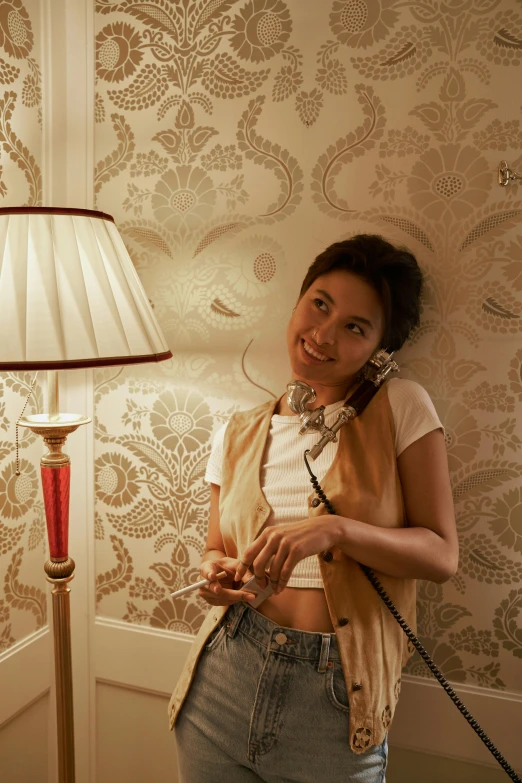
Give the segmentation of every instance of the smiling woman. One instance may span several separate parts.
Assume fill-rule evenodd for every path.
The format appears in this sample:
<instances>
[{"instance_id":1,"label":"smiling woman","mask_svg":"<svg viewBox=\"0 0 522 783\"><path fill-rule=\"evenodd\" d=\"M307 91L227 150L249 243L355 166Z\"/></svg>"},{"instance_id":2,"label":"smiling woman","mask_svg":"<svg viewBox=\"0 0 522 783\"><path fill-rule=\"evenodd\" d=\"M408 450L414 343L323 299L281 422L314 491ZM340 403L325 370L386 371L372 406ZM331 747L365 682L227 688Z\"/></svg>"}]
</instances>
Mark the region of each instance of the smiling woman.
<instances>
[{"instance_id":1,"label":"smiling woman","mask_svg":"<svg viewBox=\"0 0 522 783\"><path fill-rule=\"evenodd\" d=\"M356 274L339 268L325 274L321 274L301 297L294 311L287 330L287 345L294 377L307 376L312 386L324 396L325 405L345 397L360 370L381 344L385 325L383 307L378 293L370 284Z\"/></svg>"},{"instance_id":2,"label":"smiling woman","mask_svg":"<svg viewBox=\"0 0 522 783\"><path fill-rule=\"evenodd\" d=\"M314 469L338 514L329 515L320 498L312 495L302 452L314 444L299 435L300 422L285 397L237 414L217 433L205 476L211 485L210 524L200 575L211 583L199 593L213 609L202 626L170 704L171 724L175 724L182 783L290 780L305 783L325 780L324 758L328 758L327 779L333 783L350 780L380 783L385 779L388 733L400 691L401 669L412 652L399 628L359 569L358 562L372 568L411 628L415 625L415 578L441 583L454 573L459 558L444 438L440 421L426 392L415 382L394 379L384 383L360 416L339 431L339 437L317 457ZM413 255L374 235L360 235L328 247L310 266L287 328L287 348L294 379L312 386L330 427L347 397L360 383L367 363L380 349L398 350L418 323L422 275ZM258 605L244 584L253 574L259 589L271 584L272 594Z\"/></svg>"}]
</instances>

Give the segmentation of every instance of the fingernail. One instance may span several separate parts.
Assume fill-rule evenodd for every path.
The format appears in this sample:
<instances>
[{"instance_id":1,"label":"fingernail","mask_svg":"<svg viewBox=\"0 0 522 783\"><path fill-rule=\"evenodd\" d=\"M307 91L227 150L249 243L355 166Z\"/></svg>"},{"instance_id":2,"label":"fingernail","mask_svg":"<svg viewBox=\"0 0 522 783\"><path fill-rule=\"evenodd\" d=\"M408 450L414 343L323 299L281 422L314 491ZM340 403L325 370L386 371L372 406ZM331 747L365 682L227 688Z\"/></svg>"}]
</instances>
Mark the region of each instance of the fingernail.
<instances>
[{"instance_id":1,"label":"fingernail","mask_svg":"<svg viewBox=\"0 0 522 783\"><path fill-rule=\"evenodd\" d=\"M233 582L234 581L236 582L240 581L240 575L238 571L236 571Z\"/></svg>"}]
</instances>

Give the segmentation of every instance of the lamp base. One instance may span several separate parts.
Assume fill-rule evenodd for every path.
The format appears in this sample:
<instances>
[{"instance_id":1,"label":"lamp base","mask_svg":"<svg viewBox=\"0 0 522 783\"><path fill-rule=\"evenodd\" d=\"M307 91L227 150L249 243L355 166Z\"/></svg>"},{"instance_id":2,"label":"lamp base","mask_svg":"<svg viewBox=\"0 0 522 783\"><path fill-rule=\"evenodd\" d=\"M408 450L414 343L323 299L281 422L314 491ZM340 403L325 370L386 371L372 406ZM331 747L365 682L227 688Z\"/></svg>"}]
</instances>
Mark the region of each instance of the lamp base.
<instances>
[{"instance_id":1,"label":"lamp base","mask_svg":"<svg viewBox=\"0 0 522 783\"><path fill-rule=\"evenodd\" d=\"M52 594L55 670L58 742L58 783L74 783L75 777L73 697L70 610L70 589L68 584L74 576L75 562L68 554L68 535L70 480L70 458L61 449L70 433L74 432L78 427L91 421L89 417L79 414L65 414L55 412L47 414L36 414L21 418L17 425L26 427L42 437L49 451L41 458L42 482L48 534L50 558L44 566L47 579L53 585Z\"/></svg>"}]
</instances>

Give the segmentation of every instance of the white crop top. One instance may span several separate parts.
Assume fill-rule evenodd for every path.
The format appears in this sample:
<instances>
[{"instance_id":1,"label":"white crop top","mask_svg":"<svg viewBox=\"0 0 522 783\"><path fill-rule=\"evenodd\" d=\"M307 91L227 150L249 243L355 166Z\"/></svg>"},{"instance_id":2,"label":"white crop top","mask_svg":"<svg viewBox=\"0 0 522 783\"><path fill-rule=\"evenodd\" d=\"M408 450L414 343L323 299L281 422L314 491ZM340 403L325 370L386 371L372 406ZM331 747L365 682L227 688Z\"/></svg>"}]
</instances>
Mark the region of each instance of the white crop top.
<instances>
[{"instance_id":1,"label":"white crop top","mask_svg":"<svg viewBox=\"0 0 522 783\"><path fill-rule=\"evenodd\" d=\"M309 478L303 459L303 453L307 443L314 445L318 438L317 430L299 436L299 416L273 415L261 468L261 488L272 510L267 525L274 525L299 521L308 517L308 500L311 490ZM442 426L428 393L415 381L394 378L387 381L388 395L395 426L397 457L413 442L429 432ZM288 587L323 588L317 557L313 555L299 562L288 583ZM223 444L226 427L225 423L216 433L206 471L205 478L208 482L221 486ZM337 443L330 443L314 462L314 472L321 481L332 463L337 449ZM344 401L342 400L326 407L324 413L327 426L332 426Z\"/></svg>"}]
</instances>

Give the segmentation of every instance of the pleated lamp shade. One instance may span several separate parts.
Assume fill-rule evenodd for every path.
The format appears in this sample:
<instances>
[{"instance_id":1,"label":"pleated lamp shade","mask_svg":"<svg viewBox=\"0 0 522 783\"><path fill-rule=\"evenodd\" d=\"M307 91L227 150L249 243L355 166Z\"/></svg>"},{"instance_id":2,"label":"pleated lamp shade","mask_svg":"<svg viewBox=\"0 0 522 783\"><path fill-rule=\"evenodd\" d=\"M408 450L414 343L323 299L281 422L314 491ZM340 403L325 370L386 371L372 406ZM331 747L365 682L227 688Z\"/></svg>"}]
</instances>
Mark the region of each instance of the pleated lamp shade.
<instances>
[{"instance_id":1,"label":"pleated lamp shade","mask_svg":"<svg viewBox=\"0 0 522 783\"><path fill-rule=\"evenodd\" d=\"M17 207L0 209L0 370L62 369L161 361L172 357L150 304L112 217L102 212L78 209Z\"/></svg>"}]
</instances>

